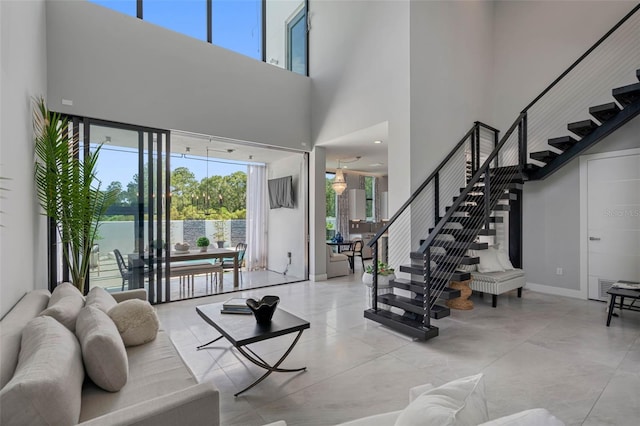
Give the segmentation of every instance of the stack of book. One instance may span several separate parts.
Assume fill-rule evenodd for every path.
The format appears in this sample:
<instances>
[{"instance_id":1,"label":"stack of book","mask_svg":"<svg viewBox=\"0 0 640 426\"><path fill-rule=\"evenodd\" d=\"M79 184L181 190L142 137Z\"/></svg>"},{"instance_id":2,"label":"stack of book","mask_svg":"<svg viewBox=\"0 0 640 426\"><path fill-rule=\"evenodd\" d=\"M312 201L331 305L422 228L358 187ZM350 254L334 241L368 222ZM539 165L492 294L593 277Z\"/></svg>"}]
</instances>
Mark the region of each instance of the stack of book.
<instances>
[{"instance_id":1,"label":"stack of book","mask_svg":"<svg viewBox=\"0 0 640 426\"><path fill-rule=\"evenodd\" d=\"M233 298L224 302L220 313L231 314L252 314L251 309L247 306L246 301L248 299L240 298Z\"/></svg>"}]
</instances>

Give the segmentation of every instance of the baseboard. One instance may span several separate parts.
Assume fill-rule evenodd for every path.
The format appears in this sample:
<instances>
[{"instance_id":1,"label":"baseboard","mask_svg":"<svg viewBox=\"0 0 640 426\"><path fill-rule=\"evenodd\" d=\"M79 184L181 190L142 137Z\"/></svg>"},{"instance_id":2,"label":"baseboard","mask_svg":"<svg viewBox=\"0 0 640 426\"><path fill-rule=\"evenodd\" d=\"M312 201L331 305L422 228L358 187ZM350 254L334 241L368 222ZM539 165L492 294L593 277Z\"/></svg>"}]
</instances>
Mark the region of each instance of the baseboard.
<instances>
[{"instance_id":1,"label":"baseboard","mask_svg":"<svg viewBox=\"0 0 640 426\"><path fill-rule=\"evenodd\" d=\"M545 285L527 282L525 288L533 291L548 294L561 296L574 298L579 299L586 300L585 295L583 295L581 290L576 290L568 289Z\"/></svg>"},{"instance_id":2,"label":"baseboard","mask_svg":"<svg viewBox=\"0 0 640 426\"><path fill-rule=\"evenodd\" d=\"M309 275L309 280L315 282L322 281L326 281L328 278L326 272L325 274Z\"/></svg>"}]
</instances>

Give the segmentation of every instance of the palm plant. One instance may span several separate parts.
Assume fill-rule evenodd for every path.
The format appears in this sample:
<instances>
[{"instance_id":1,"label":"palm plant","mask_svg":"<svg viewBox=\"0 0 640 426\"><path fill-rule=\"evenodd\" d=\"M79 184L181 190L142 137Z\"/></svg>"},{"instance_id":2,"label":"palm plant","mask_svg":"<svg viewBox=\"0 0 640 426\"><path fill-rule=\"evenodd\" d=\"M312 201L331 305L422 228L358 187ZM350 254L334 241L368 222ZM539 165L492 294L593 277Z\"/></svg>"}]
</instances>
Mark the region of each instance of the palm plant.
<instances>
[{"instance_id":1,"label":"palm plant","mask_svg":"<svg viewBox=\"0 0 640 426\"><path fill-rule=\"evenodd\" d=\"M96 168L100 147L80 158L80 151L78 141L71 132L68 119L60 114L48 110L43 98L39 98L34 113L35 153L37 158L35 162L35 179L38 200L46 215L54 222L64 248L62 252L69 271L72 284L83 292L86 277L89 271L92 247L96 238L100 220L109 205L116 200L116 191L100 191L100 182L96 177Z\"/></svg>"}]
</instances>

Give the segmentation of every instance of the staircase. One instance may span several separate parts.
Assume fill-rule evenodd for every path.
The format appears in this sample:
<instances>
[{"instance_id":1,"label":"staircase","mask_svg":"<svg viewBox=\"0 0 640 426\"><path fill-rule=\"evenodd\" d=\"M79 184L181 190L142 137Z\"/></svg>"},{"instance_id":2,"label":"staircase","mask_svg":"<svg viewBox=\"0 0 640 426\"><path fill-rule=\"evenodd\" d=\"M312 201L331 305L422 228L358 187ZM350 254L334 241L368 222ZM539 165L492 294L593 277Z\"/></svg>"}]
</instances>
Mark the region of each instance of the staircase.
<instances>
[{"instance_id":1,"label":"staircase","mask_svg":"<svg viewBox=\"0 0 640 426\"><path fill-rule=\"evenodd\" d=\"M606 137L640 113L640 69L635 70L635 82L613 88L609 102L589 107L585 105L576 107L589 112L590 118L567 123L567 133L547 138L545 148L527 154L532 145L540 148L539 138L545 133L528 124L532 116L540 122L539 116L551 117L547 127L556 129L559 123L553 123L554 111L539 112L545 101L553 96L566 96L562 93L555 94L553 89L568 75L590 67L589 61L618 33L640 28L639 4L624 18L524 109L501 139L498 130L478 121L369 243L373 253L373 266L378 262L377 240L387 233L389 237L390 252L395 249L397 259L406 259L410 262L402 265L396 270L409 275L411 279L399 278L390 281L392 292L383 295L377 293L377 271L374 267L371 307L363 313L366 318L420 340L425 340L438 336L439 330L431 322L450 316L450 311L443 302L460 296L459 291L449 288L449 282L469 280L472 274L460 270L461 265L475 265L480 261L468 250L486 250L490 244L482 240L504 234L504 223L509 221L509 255L514 266L521 267L522 227L522 188L527 181L545 179L581 153ZM378 309L378 303L390 306L390 310ZM411 246L408 256L401 251L407 246Z\"/></svg>"}]
</instances>

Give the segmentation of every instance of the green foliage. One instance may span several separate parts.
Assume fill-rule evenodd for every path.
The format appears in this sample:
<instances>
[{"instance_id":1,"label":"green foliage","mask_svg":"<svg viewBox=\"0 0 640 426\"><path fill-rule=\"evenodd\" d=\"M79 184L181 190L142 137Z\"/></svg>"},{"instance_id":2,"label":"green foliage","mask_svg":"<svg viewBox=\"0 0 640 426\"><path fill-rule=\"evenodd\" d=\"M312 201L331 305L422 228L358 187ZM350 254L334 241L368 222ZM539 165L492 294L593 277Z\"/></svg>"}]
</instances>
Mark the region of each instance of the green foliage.
<instances>
[{"instance_id":1,"label":"green foliage","mask_svg":"<svg viewBox=\"0 0 640 426\"><path fill-rule=\"evenodd\" d=\"M210 240L205 236L200 236L196 241L196 245L199 247L208 247L210 244Z\"/></svg>"},{"instance_id":2,"label":"green foliage","mask_svg":"<svg viewBox=\"0 0 640 426\"><path fill-rule=\"evenodd\" d=\"M391 275L394 273L394 268L391 267L385 263L381 261L378 261L377 265L378 275L384 276ZM372 274L373 272L373 265L367 265L364 272Z\"/></svg>"},{"instance_id":3,"label":"green foliage","mask_svg":"<svg viewBox=\"0 0 640 426\"><path fill-rule=\"evenodd\" d=\"M68 120L59 114L48 110L43 97L36 101L34 113L35 153L37 158L34 166L37 197L45 214L54 221L62 242L70 250L62 250L65 260L69 268L71 281L80 291L84 290L85 278L89 272L91 250L97 235L100 220L109 205L116 200L116 191L100 191L100 182L96 177L96 169L100 148L88 153L81 158L78 140L70 133Z\"/></svg>"},{"instance_id":4,"label":"green foliage","mask_svg":"<svg viewBox=\"0 0 640 426\"><path fill-rule=\"evenodd\" d=\"M333 180L329 178L325 178L325 184L326 188L325 192L326 194L326 217L336 217L336 194L331 185Z\"/></svg>"}]
</instances>

